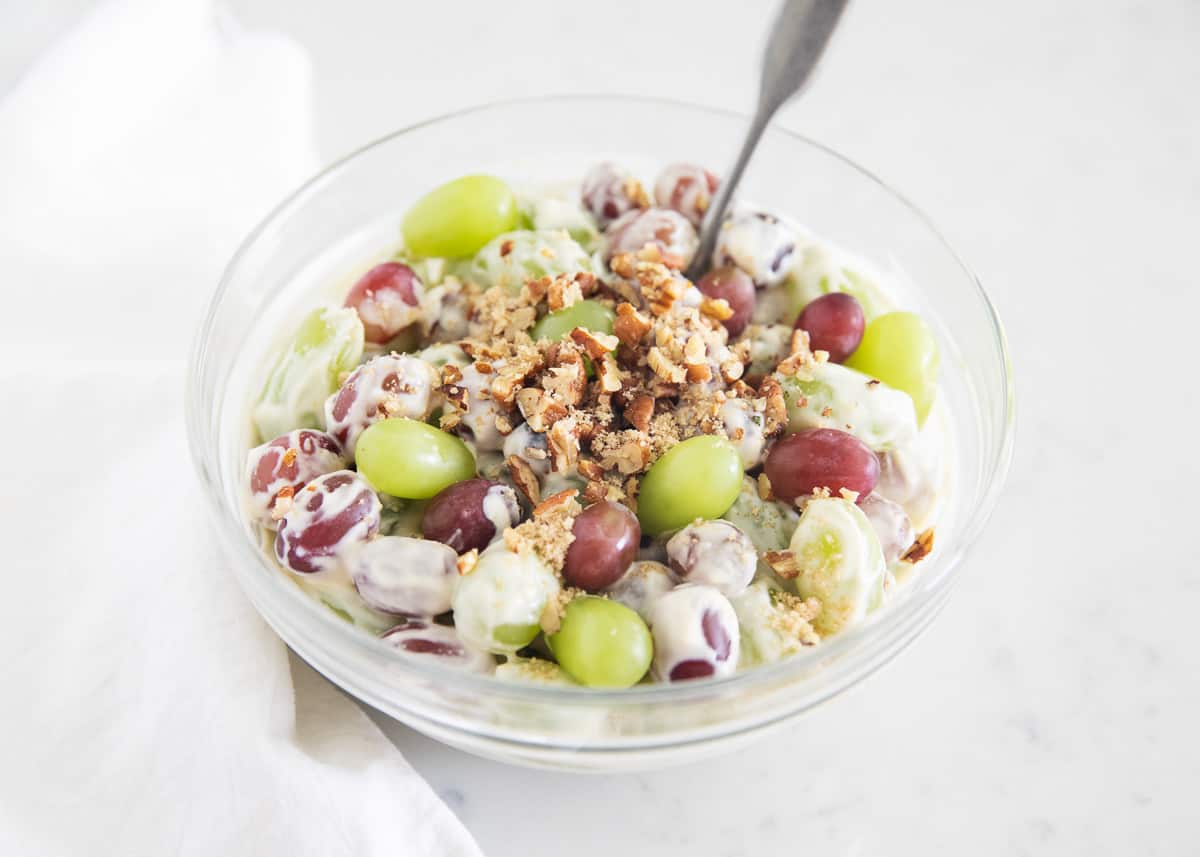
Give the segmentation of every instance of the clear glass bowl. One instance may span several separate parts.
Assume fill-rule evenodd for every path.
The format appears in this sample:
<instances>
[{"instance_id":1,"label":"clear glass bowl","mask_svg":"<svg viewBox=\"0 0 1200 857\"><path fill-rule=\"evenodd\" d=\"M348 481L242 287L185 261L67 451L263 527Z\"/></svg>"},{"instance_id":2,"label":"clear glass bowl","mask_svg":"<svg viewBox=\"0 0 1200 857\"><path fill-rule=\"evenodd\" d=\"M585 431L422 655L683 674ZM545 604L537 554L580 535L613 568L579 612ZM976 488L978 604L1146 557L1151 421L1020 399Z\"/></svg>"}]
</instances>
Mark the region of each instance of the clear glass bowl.
<instances>
[{"instance_id":1,"label":"clear glass bowl","mask_svg":"<svg viewBox=\"0 0 1200 857\"><path fill-rule=\"evenodd\" d=\"M884 269L902 272L898 302L923 314L941 337L944 399L952 428L954 486L938 522L936 551L886 605L865 623L785 661L710 681L640 686L624 691L502 683L490 677L455 673L430 662L406 659L302 593L265 558L242 508L244 456L250 442L249 407L262 382L267 356L315 301L344 295L350 273L394 247L402 214L413 200L438 183L466 173L491 173L514 180L572 180L598 159L615 159L649 180L664 163L685 159L719 169L729 162L747 121L737 114L655 99L604 96L543 98L488 105L416 125L365 147L322 172L287 199L249 236L225 270L198 337L190 369L188 399L190 443L232 570L260 613L298 654L342 689L420 731L466 751L510 762L577 770L647 769L729 749L841 692L884 665L917 637L945 603L964 557L991 512L1006 473L1013 436L1011 371L1001 324L977 280L921 213L868 172L820 144L778 128L767 130L739 195L789 217Z\"/></svg>"}]
</instances>

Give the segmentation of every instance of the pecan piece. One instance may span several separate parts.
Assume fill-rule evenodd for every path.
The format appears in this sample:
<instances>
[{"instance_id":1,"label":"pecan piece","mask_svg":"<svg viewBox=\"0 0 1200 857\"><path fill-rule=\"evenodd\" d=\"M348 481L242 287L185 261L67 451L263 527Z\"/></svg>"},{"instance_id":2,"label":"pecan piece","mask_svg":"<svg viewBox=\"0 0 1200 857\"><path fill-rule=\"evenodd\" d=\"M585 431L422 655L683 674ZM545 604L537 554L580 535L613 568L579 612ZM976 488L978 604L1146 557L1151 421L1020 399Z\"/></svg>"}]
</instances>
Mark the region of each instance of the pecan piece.
<instances>
[{"instance_id":1,"label":"pecan piece","mask_svg":"<svg viewBox=\"0 0 1200 857\"><path fill-rule=\"evenodd\" d=\"M636 349L641 340L651 329L652 325L649 319L628 302L617 305L614 326L614 333L620 342L632 349Z\"/></svg>"},{"instance_id":2,"label":"pecan piece","mask_svg":"<svg viewBox=\"0 0 1200 857\"><path fill-rule=\"evenodd\" d=\"M644 432L648 432L654 408L654 400L650 395L640 394L633 399L625 409L623 414L626 420L638 430Z\"/></svg>"},{"instance_id":3,"label":"pecan piece","mask_svg":"<svg viewBox=\"0 0 1200 857\"><path fill-rule=\"evenodd\" d=\"M537 477L528 462L516 455L511 455L506 460L514 485L528 499L530 503L535 505L540 502L540 484Z\"/></svg>"},{"instance_id":4,"label":"pecan piece","mask_svg":"<svg viewBox=\"0 0 1200 857\"><path fill-rule=\"evenodd\" d=\"M778 576L784 579L795 579L802 570L793 552L789 550L767 551L762 555L764 560Z\"/></svg>"}]
</instances>

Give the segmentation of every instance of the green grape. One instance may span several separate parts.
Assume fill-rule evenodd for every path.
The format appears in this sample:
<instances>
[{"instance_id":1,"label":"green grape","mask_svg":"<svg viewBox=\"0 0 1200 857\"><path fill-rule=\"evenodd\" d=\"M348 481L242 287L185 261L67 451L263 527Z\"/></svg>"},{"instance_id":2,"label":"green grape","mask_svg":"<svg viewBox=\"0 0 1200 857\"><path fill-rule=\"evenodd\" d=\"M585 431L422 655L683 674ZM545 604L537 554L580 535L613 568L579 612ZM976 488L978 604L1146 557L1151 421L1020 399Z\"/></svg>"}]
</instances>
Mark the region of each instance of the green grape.
<instances>
[{"instance_id":1,"label":"green grape","mask_svg":"<svg viewBox=\"0 0 1200 857\"><path fill-rule=\"evenodd\" d=\"M565 230L573 240L590 253L599 248L601 241L601 235L593 218L582 206L576 197L562 195L542 194L529 199L522 207L522 216L526 223L523 228L538 230Z\"/></svg>"},{"instance_id":2,"label":"green grape","mask_svg":"<svg viewBox=\"0 0 1200 857\"><path fill-rule=\"evenodd\" d=\"M532 552L517 554L498 541L482 553L469 573L460 578L452 600L456 628L466 644L495 653L513 653L530 644L539 632L539 622L549 600L557 595L560 587L558 579L548 565Z\"/></svg>"},{"instance_id":3,"label":"green grape","mask_svg":"<svg viewBox=\"0 0 1200 857\"><path fill-rule=\"evenodd\" d=\"M420 421L400 418L392 418L373 423L359 437L354 450L359 473L377 490L396 497L408 499L428 499L450 485L473 477L476 471L475 460L467 446L458 438Z\"/></svg>"},{"instance_id":4,"label":"green grape","mask_svg":"<svg viewBox=\"0 0 1200 857\"><path fill-rule=\"evenodd\" d=\"M721 517L737 499L743 479L741 459L735 446L725 438L714 436L698 436L683 441L670 449L652 465L642 480L638 497L638 518L645 533L656 535L679 529L698 518L713 519Z\"/></svg>"},{"instance_id":5,"label":"green grape","mask_svg":"<svg viewBox=\"0 0 1200 857\"><path fill-rule=\"evenodd\" d=\"M573 686L577 683L556 663L539 658L523 658L513 657L496 668L495 676L504 681Z\"/></svg>"},{"instance_id":6,"label":"green grape","mask_svg":"<svg viewBox=\"0 0 1200 857\"><path fill-rule=\"evenodd\" d=\"M916 438L917 423L911 397L882 383L876 383L868 376L845 365L826 362L815 364L794 375L780 377L789 419L788 431L796 432L811 428L834 428L851 433L877 453L905 446Z\"/></svg>"},{"instance_id":7,"label":"green grape","mask_svg":"<svg viewBox=\"0 0 1200 857\"><path fill-rule=\"evenodd\" d=\"M800 651L806 642L810 644L817 642L815 631L804 640L795 632L796 624L789 620L787 607L777 604L776 598L779 591L777 585L761 579L730 600L737 616L741 643L740 647L739 668L777 661Z\"/></svg>"},{"instance_id":8,"label":"green grape","mask_svg":"<svg viewBox=\"0 0 1200 857\"><path fill-rule=\"evenodd\" d=\"M290 579L304 591L318 600L337 616L376 635L395 624L396 618L374 610L365 603L349 579L345 577L337 577L327 578L323 575L287 575Z\"/></svg>"},{"instance_id":9,"label":"green grape","mask_svg":"<svg viewBox=\"0 0 1200 857\"><path fill-rule=\"evenodd\" d=\"M470 257L496 236L516 228L519 218L516 197L510 188L498 178L485 175L470 175L453 180L434 189L417 201L404 216L402 232L407 251L417 255L455 258Z\"/></svg>"},{"instance_id":10,"label":"green grape","mask_svg":"<svg viewBox=\"0 0 1200 857\"><path fill-rule=\"evenodd\" d=\"M536 341L549 340L554 341L560 339L576 327L581 327L593 332L611 334L613 329L615 314L608 306L593 300L584 300L546 315L535 324L531 332L532 338Z\"/></svg>"},{"instance_id":11,"label":"green grape","mask_svg":"<svg viewBox=\"0 0 1200 857\"><path fill-rule=\"evenodd\" d=\"M546 640L562 668L580 684L592 687L625 688L636 684L648 672L653 654L652 638L645 623L637 613L620 603L596 596L574 598L566 607L559 630Z\"/></svg>"},{"instance_id":12,"label":"green grape","mask_svg":"<svg viewBox=\"0 0 1200 857\"><path fill-rule=\"evenodd\" d=\"M356 311L351 308L318 308L305 317L286 349L277 358L253 412L253 420L262 441L267 441L298 428L324 428L324 405L327 398L338 389L340 376L354 368L362 359L364 339L363 327Z\"/></svg>"},{"instance_id":13,"label":"green grape","mask_svg":"<svg viewBox=\"0 0 1200 857\"><path fill-rule=\"evenodd\" d=\"M940 357L937 343L931 330L918 315L908 312L892 312L878 317L867 324L861 343L845 364L909 394L914 404L919 425L923 424L936 398Z\"/></svg>"},{"instance_id":14,"label":"green grape","mask_svg":"<svg viewBox=\"0 0 1200 857\"><path fill-rule=\"evenodd\" d=\"M855 263L838 250L816 243L805 245L799 259L785 283L789 299L784 320L791 325L808 303L824 294L843 292L851 295L858 300L868 321L891 310L890 303L873 279L854 267Z\"/></svg>"},{"instance_id":15,"label":"green grape","mask_svg":"<svg viewBox=\"0 0 1200 857\"><path fill-rule=\"evenodd\" d=\"M816 597L821 601L821 611L812 625L822 636L834 633L860 620L880 603L886 567L879 539L867 517L855 503L839 498L813 498L806 505L790 543L790 549L795 555L801 570L794 582L797 593L803 598Z\"/></svg>"},{"instance_id":16,"label":"green grape","mask_svg":"<svg viewBox=\"0 0 1200 857\"><path fill-rule=\"evenodd\" d=\"M422 537L421 522L428 501L406 500L388 495L380 497L382 505L379 535L403 536L417 538Z\"/></svg>"},{"instance_id":17,"label":"green grape","mask_svg":"<svg viewBox=\"0 0 1200 857\"><path fill-rule=\"evenodd\" d=\"M436 343L421 350L416 355L439 370L446 365L453 365L460 368L467 366L472 362L468 355L455 343Z\"/></svg>"},{"instance_id":18,"label":"green grape","mask_svg":"<svg viewBox=\"0 0 1200 857\"><path fill-rule=\"evenodd\" d=\"M549 230L545 231L514 231L496 237L479 251L472 262L466 277L484 288L499 286L516 294L527 280L556 275L593 271L592 260L585 250L564 231Z\"/></svg>"},{"instance_id":19,"label":"green grape","mask_svg":"<svg viewBox=\"0 0 1200 857\"><path fill-rule=\"evenodd\" d=\"M757 483L752 477L745 476L739 494L732 506L724 513L723 518L738 527L752 542L759 552L784 550L787 546L799 516L794 508L781 502L762 499L759 494Z\"/></svg>"}]
</instances>

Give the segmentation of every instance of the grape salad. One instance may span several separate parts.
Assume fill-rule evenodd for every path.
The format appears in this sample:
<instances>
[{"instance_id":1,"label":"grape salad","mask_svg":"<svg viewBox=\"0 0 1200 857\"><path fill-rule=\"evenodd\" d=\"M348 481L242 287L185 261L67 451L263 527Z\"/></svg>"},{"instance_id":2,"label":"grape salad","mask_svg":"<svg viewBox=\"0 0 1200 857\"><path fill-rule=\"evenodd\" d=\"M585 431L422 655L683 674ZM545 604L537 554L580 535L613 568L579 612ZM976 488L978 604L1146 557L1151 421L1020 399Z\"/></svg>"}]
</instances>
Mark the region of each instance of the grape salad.
<instances>
[{"instance_id":1,"label":"grape salad","mask_svg":"<svg viewBox=\"0 0 1200 857\"><path fill-rule=\"evenodd\" d=\"M642 683L705 680L787 658L868 619L931 551L944 465L937 340L922 317L894 306L883 279L858 260L779 215L741 204L724 223L707 272L694 284L681 275L698 248L697 231L719 179L701 166L673 163L648 187L617 164L601 163L575 184L520 189L492 176L468 175L431 190L403 215L398 244L357 278L340 305L313 307L272 362L250 417L258 445L248 451L246 512L278 569L330 610L405 656L511 680L622 689Z\"/></svg>"}]
</instances>

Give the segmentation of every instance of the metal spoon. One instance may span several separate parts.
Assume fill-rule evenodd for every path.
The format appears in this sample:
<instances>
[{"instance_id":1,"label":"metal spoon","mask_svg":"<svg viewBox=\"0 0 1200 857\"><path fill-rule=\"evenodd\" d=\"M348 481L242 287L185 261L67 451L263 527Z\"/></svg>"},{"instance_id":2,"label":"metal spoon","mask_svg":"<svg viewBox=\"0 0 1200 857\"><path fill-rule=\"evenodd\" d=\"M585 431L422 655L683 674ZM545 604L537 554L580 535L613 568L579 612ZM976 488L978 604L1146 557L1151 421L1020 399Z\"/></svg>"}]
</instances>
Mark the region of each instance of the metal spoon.
<instances>
[{"instance_id":1,"label":"metal spoon","mask_svg":"<svg viewBox=\"0 0 1200 857\"><path fill-rule=\"evenodd\" d=\"M779 108L804 88L826 47L848 0L784 0L772 27L763 62L758 105L734 164L725 174L703 221L698 249L686 273L689 280L696 281L708 268L729 201L765 129Z\"/></svg>"}]
</instances>

